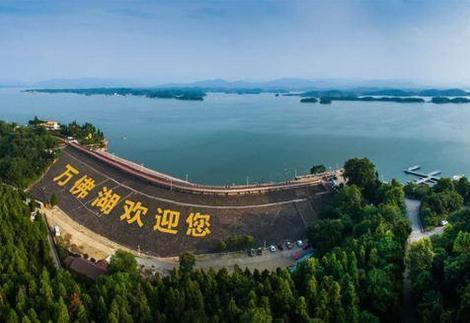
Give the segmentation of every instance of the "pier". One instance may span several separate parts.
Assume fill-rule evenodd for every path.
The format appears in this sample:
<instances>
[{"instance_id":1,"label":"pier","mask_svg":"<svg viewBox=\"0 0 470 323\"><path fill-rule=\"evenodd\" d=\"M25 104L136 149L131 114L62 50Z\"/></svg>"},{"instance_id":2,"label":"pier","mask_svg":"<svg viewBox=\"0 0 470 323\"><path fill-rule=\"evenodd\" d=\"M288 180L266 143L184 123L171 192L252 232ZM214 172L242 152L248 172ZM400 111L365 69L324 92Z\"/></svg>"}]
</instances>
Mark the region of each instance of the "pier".
<instances>
[{"instance_id":1,"label":"pier","mask_svg":"<svg viewBox=\"0 0 470 323\"><path fill-rule=\"evenodd\" d=\"M442 173L440 170L436 170L429 173L423 173L418 171L422 168L418 165L415 165L404 170L405 174L406 174L418 177L418 178L414 180L414 183L419 184L427 184L432 185L436 184L439 179L441 178L437 175L440 175Z\"/></svg>"}]
</instances>

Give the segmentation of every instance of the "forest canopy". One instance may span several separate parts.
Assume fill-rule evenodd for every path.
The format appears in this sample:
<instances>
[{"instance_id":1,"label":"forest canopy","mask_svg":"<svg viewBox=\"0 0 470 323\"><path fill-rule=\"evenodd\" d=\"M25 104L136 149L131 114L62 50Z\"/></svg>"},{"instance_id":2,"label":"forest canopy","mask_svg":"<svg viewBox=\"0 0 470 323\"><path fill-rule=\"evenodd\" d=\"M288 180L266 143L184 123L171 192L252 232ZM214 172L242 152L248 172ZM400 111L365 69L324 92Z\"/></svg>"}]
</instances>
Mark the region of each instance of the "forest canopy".
<instances>
[{"instance_id":1,"label":"forest canopy","mask_svg":"<svg viewBox=\"0 0 470 323\"><path fill-rule=\"evenodd\" d=\"M57 145L56 141L45 128L30 126L21 126L14 123L6 123L0 120L0 177L3 182L22 188L25 188L44 173L55 157L55 149Z\"/></svg>"}]
</instances>

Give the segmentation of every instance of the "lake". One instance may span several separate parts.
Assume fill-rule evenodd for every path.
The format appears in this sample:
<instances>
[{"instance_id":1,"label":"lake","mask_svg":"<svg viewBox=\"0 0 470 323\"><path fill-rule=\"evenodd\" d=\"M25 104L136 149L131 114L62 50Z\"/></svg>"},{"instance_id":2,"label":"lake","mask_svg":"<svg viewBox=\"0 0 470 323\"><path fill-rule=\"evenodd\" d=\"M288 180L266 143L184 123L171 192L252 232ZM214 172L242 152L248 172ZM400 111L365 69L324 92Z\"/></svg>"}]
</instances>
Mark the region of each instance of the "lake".
<instances>
[{"instance_id":1,"label":"lake","mask_svg":"<svg viewBox=\"0 0 470 323\"><path fill-rule=\"evenodd\" d=\"M250 183L287 180L298 174L306 174L312 164L323 164L333 168L340 166L349 158L366 156L376 164L383 179L397 178L406 181L403 169L416 164L422 165L424 173L438 169L443 171L443 175L470 174L470 104L450 104L446 105L381 102L334 102L330 105L300 103L298 97L276 96L272 94L248 95L226 94L209 94L204 101L181 101L170 99L150 99L141 97L99 96L85 96L73 94L53 94L25 93L18 89L0 89L0 119L24 123L36 116L65 123L75 120L81 122L90 122L102 129L109 140L109 151L148 167L184 179L187 173L191 181L210 184Z\"/></svg>"}]
</instances>

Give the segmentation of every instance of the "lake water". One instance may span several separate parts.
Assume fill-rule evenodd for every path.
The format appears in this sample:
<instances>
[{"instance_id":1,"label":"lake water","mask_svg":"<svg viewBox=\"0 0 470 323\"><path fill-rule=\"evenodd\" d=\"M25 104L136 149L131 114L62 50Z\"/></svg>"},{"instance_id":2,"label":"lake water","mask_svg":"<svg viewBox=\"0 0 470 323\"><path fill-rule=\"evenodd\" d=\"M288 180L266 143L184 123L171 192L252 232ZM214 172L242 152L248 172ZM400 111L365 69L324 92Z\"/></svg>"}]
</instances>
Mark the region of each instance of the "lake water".
<instances>
[{"instance_id":1,"label":"lake water","mask_svg":"<svg viewBox=\"0 0 470 323\"><path fill-rule=\"evenodd\" d=\"M306 174L312 164L324 164L330 167L340 166L349 158L366 156L376 164L383 179L397 178L406 180L403 169L416 164L422 165L424 171L443 170L443 175L470 174L470 104L456 105L415 104L374 102L335 102L330 105L300 103L298 97L276 97L272 94L248 95L209 94L204 101L200 102L113 96L84 96L72 94L50 94L24 93L17 89L1 89L0 94L0 119L24 123L36 116L40 118L56 120L64 123L76 120L80 122L89 121L104 131L109 140L109 150L120 156L152 168L184 179L187 173L191 181L213 184L246 183L247 176L250 183L291 179L295 173Z\"/></svg>"}]
</instances>

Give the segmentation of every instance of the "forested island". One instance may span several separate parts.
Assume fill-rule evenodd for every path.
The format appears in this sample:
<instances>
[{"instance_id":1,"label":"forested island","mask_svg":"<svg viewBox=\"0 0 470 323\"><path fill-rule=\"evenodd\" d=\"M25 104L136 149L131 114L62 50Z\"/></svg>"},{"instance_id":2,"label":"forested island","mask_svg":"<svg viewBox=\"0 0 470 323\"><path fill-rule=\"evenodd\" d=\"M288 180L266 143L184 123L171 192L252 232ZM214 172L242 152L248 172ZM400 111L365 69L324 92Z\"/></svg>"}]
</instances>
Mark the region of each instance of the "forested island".
<instances>
[{"instance_id":1,"label":"forested island","mask_svg":"<svg viewBox=\"0 0 470 323\"><path fill-rule=\"evenodd\" d=\"M48 130L33 124L22 126L1 122L0 127L1 168L0 177L0 281L0 322L223 322L396 322L400 320L403 292L403 275L406 263L409 269L419 313L425 322L468 322L470 318L470 211L456 208L445 209L450 225L443 235L414 242L406 253L405 245L411 229L406 217L403 186L393 179L390 183L380 182L374 165L366 158L348 160L344 165L346 185L341 186L333 201L320 215L319 220L305 232L315 253L294 270L280 269L273 272L236 269L230 273L226 270L194 270L194 257L187 253L181 254L179 266L167 276L140 271L133 255L120 250L112 257L106 274L93 281L63 269L55 269L49 253L46 225L40 216L31 217L34 203L22 189L41 175L52 162L57 151L57 142ZM468 182L442 180L435 188L408 187L406 192L424 198L440 193L444 202L455 190L465 202L468 197ZM235 245L249 243L246 236L225 243ZM312 166L312 173L323 171L324 166ZM68 252L61 249L62 257ZM434 212L444 212L435 207Z\"/></svg>"},{"instance_id":2,"label":"forested island","mask_svg":"<svg viewBox=\"0 0 470 323\"><path fill-rule=\"evenodd\" d=\"M342 98L349 98L368 96L372 96L376 97L380 96L391 97L434 97L441 96L446 97L450 96L455 97L464 96L470 96L470 92L460 89L395 89L391 88L387 89L382 89L367 88L363 89L357 89L345 90L337 89L315 90L309 90L296 93L291 93L288 95L296 95L304 97L319 97Z\"/></svg>"},{"instance_id":3,"label":"forested island","mask_svg":"<svg viewBox=\"0 0 470 323\"><path fill-rule=\"evenodd\" d=\"M455 104L470 103L470 92L459 89L448 89L440 90L436 89L418 90L389 89L343 90L334 90L315 90L296 93L289 93L283 95L296 96L301 96L300 102L305 103L314 103L320 101L320 103L330 103L333 101L351 101L374 102L418 103L422 103L426 102L424 97L432 97L429 102L437 104L453 103Z\"/></svg>"},{"instance_id":4,"label":"forested island","mask_svg":"<svg viewBox=\"0 0 470 323\"><path fill-rule=\"evenodd\" d=\"M411 97L374 97L368 96L364 97L350 96L346 96L342 97L321 97L318 99L314 97L309 97L301 98L299 102L306 103L315 103L319 101L319 99L321 104L330 103L333 101L357 101L370 102L374 101L381 102L387 102L410 103L423 103L425 102L423 98Z\"/></svg>"},{"instance_id":5,"label":"forested island","mask_svg":"<svg viewBox=\"0 0 470 323\"><path fill-rule=\"evenodd\" d=\"M130 95L135 96L141 96L149 98L175 99L180 100L202 101L205 97L206 93L199 89L179 88L170 89L148 88L90 88L86 89L33 89L25 90L26 92L51 93L68 93L86 95L107 95L126 96Z\"/></svg>"},{"instance_id":6,"label":"forested island","mask_svg":"<svg viewBox=\"0 0 470 323\"><path fill-rule=\"evenodd\" d=\"M318 99L314 97L305 97L307 98L303 98L299 101L302 103L314 103L318 102Z\"/></svg>"},{"instance_id":7,"label":"forested island","mask_svg":"<svg viewBox=\"0 0 470 323\"><path fill-rule=\"evenodd\" d=\"M305 103L315 103L328 104L335 101L389 102L406 103L425 103L424 97L432 97L430 102L438 104L451 103L470 103L470 92L459 89L427 89L421 90L399 89L376 89L372 88L364 89L343 90L339 89L315 90L309 90L298 92L291 92L286 88L244 88L204 87L177 87L173 88L163 87L156 87L154 88L100 88L58 89L29 89L24 91L32 93L70 93L84 95L92 95L141 96L149 98L158 98L197 101L202 101L208 92L217 93L238 94L243 95L248 94L275 93L276 97L281 93L286 96L301 96L300 102Z\"/></svg>"},{"instance_id":8,"label":"forested island","mask_svg":"<svg viewBox=\"0 0 470 323\"><path fill-rule=\"evenodd\" d=\"M433 97L431 101L432 103L439 104L444 104L453 103L455 104L468 103L470 102L470 98L464 97L458 97L452 98L444 97L438 96L440 97Z\"/></svg>"}]
</instances>

